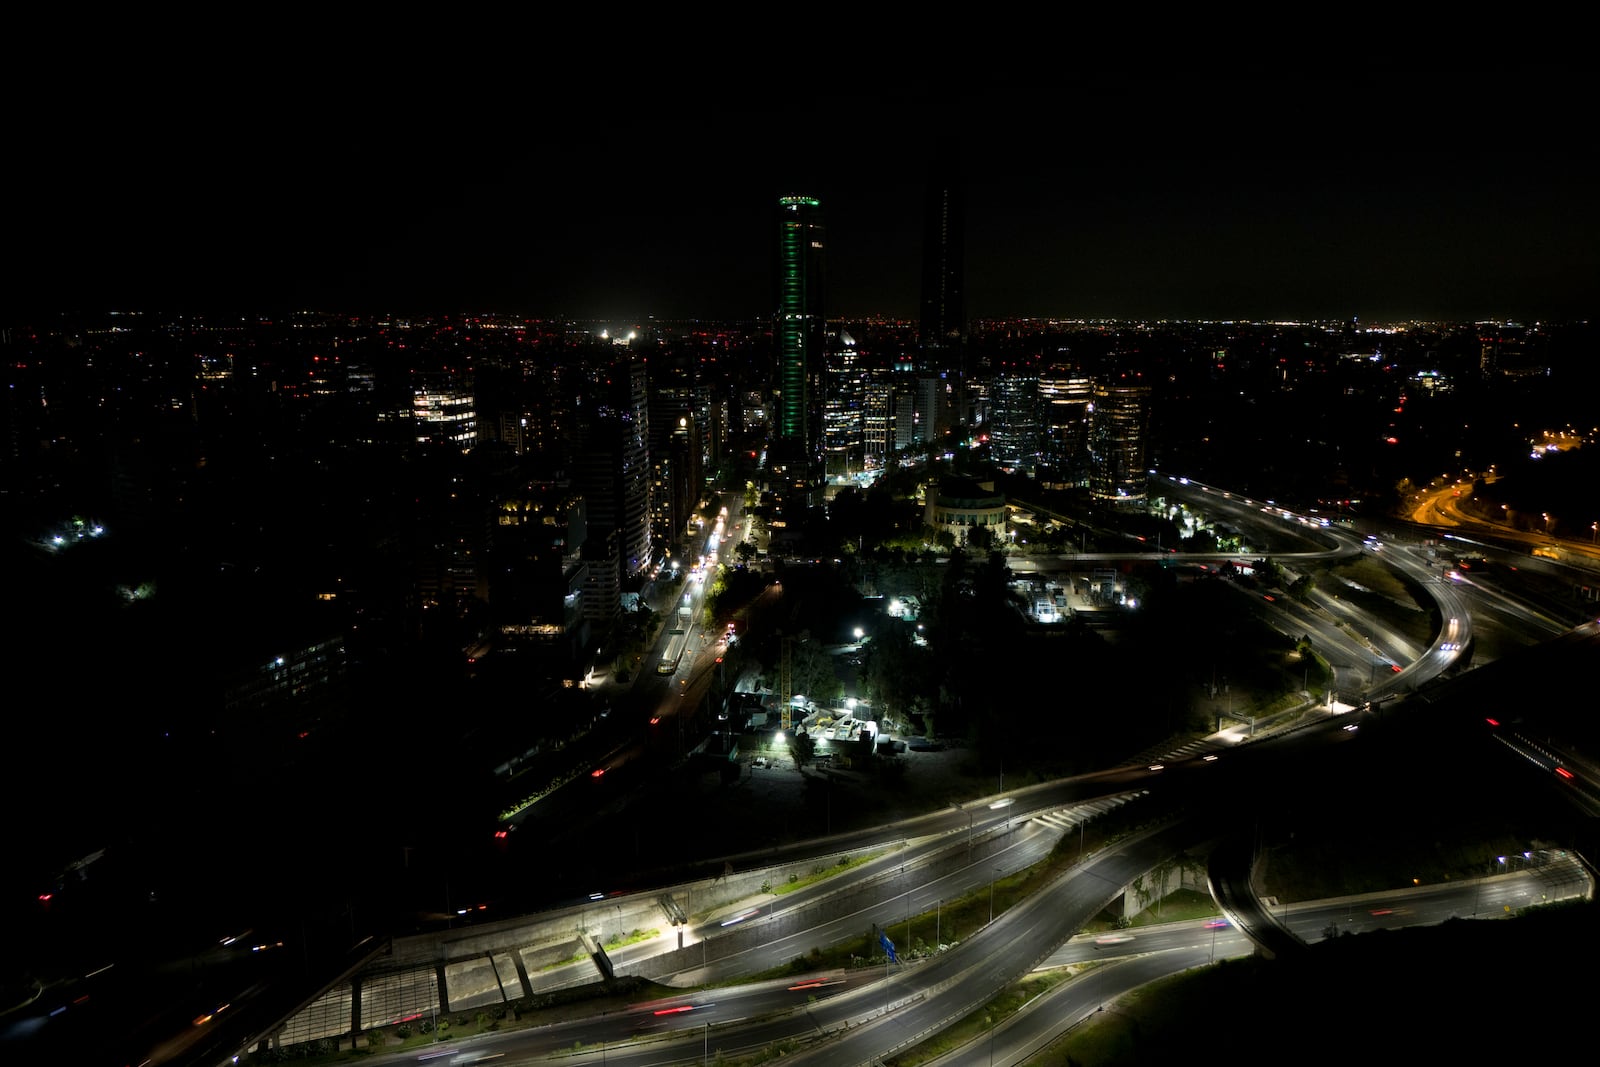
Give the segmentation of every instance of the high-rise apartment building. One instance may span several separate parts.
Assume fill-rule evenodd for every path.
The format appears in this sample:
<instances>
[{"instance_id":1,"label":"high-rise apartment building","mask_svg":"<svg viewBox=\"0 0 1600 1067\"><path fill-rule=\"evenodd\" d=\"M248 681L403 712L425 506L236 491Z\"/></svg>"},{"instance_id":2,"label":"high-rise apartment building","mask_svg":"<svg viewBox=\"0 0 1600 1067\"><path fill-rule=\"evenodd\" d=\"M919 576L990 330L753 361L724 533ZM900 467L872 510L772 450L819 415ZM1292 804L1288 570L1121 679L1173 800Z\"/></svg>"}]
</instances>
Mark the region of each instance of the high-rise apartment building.
<instances>
[{"instance_id":1,"label":"high-rise apartment building","mask_svg":"<svg viewBox=\"0 0 1600 1067\"><path fill-rule=\"evenodd\" d=\"M643 360L620 358L601 361L587 369L586 402L573 436L579 439L574 465L588 506L588 523L592 535L615 531L620 580L631 577L651 565L650 490L648 391L646 367Z\"/></svg>"},{"instance_id":2,"label":"high-rise apartment building","mask_svg":"<svg viewBox=\"0 0 1600 1067\"><path fill-rule=\"evenodd\" d=\"M1042 373L1039 380L1041 404L1041 438L1042 462L1051 469L1051 482L1061 485L1085 485L1088 473L1087 457L1089 416L1093 401L1093 382L1088 374L1070 365L1056 363Z\"/></svg>"},{"instance_id":3,"label":"high-rise apartment building","mask_svg":"<svg viewBox=\"0 0 1600 1067\"><path fill-rule=\"evenodd\" d=\"M915 384L915 401L917 425L917 439L921 441L932 441L941 437L951 426L948 401L949 391L946 378L942 375L923 373L917 376Z\"/></svg>"},{"instance_id":4,"label":"high-rise apartment building","mask_svg":"<svg viewBox=\"0 0 1600 1067\"><path fill-rule=\"evenodd\" d=\"M589 641L590 630L583 599L589 568L582 555L587 535L586 508L582 495L569 482L529 480L505 487L492 502L493 525L489 534L488 600L503 644L547 653L549 664L570 668Z\"/></svg>"},{"instance_id":5,"label":"high-rise apartment building","mask_svg":"<svg viewBox=\"0 0 1600 1067\"><path fill-rule=\"evenodd\" d=\"M829 354L827 362L827 388L824 409L824 441L826 472L829 476L843 476L863 468L864 422L866 396L865 353L860 351L848 333L842 331L838 342Z\"/></svg>"},{"instance_id":6,"label":"high-rise apartment building","mask_svg":"<svg viewBox=\"0 0 1600 1067\"><path fill-rule=\"evenodd\" d=\"M684 530L699 502L704 488L704 428L708 423L709 402L707 389L699 379L700 362L682 348L668 348L650 357L649 445L652 474L651 506L653 538L658 549L681 546Z\"/></svg>"},{"instance_id":7,"label":"high-rise apartment building","mask_svg":"<svg viewBox=\"0 0 1600 1067\"><path fill-rule=\"evenodd\" d=\"M1035 369L1026 362L997 367L989 386L989 416L986 423L992 459L1002 468L1032 476L1038 463L1041 448L1039 378Z\"/></svg>"},{"instance_id":8,"label":"high-rise apartment building","mask_svg":"<svg viewBox=\"0 0 1600 1067\"><path fill-rule=\"evenodd\" d=\"M1096 382L1090 421L1090 489L1092 497L1101 503L1120 505L1143 502L1147 494L1146 439L1149 417L1150 387L1122 378Z\"/></svg>"},{"instance_id":9,"label":"high-rise apartment building","mask_svg":"<svg viewBox=\"0 0 1600 1067\"><path fill-rule=\"evenodd\" d=\"M820 382L824 364L825 322L823 311L824 228L819 200L799 195L781 197L779 204L776 286L777 307L774 328L777 367L774 377L775 405L771 465L789 486L814 483L817 479L821 446L821 405Z\"/></svg>"},{"instance_id":10,"label":"high-rise apartment building","mask_svg":"<svg viewBox=\"0 0 1600 1067\"><path fill-rule=\"evenodd\" d=\"M863 408L863 466L868 470L880 469L886 466L888 454L895 448L893 392L888 368L870 368L867 372L864 385Z\"/></svg>"},{"instance_id":11,"label":"high-rise apartment building","mask_svg":"<svg viewBox=\"0 0 1600 1067\"><path fill-rule=\"evenodd\" d=\"M923 440L919 435L916 417L915 394L910 388L900 388L894 390L891 395L892 410L891 421L892 447L895 451L908 449Z\"/></svg>"}]
</instances>

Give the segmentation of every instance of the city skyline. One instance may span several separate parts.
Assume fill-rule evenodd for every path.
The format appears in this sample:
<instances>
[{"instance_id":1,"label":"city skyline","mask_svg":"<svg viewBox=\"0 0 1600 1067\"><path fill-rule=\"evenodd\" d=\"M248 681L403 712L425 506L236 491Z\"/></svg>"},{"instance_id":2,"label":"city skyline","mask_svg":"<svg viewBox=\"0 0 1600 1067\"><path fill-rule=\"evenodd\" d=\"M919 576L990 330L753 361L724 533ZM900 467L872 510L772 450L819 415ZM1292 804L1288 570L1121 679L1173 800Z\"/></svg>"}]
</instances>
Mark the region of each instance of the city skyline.
<instances>
[{"instance_id":1,"label":"city skyline","mask_svg":"<svg viewBox=\"0 0 1600 1067\"><path fill-rule=\"evenodd\" d=\"M7 322L30 322L55 312L104 310L281 312L289 309L420 314L490 312L581 318L757 318L771 315L770 204L797 188L827 205L829 315L918 317L929 131L943 131L965 189L967 317L1451 320L1589 318L1600 283L1600 164L1559 127L1549 107L1582 84L1557 69L1492 90L1419 73L1358 69L1335 78L1084 78L1047 89L993 83L952 95L925 87L814 96L782 151L759 122L756 104L725 93L670 90L603 123L618 100L603 93L529 122L526 137L487 139L468 129L434 144L392 144L370 129L282 128L300 93L241 101L252 122L200 125L183 139L158 139L141 94L106 106L113 120L95 135L24 122L23 205L10 239L19 277L8 296ZM442 100L416 118L446 114ZM181 101L167 119L201 106Z\"/></svg>"}]
</instances>

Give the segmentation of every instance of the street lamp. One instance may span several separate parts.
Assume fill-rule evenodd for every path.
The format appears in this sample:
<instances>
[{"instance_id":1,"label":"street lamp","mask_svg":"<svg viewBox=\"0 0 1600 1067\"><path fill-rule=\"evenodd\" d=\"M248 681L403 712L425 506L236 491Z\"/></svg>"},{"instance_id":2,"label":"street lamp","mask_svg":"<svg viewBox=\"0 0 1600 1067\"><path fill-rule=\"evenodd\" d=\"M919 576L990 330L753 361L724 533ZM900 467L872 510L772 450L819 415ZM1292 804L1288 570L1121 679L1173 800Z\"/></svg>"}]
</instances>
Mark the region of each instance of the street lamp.
<instances>
[{"instance_id":1,"label":"street lamp","mask_svg":"<svg viewBox=\"0 0 1600 1067\"><path fill-rule=\"evenodd\" d=\"M911 887L905 883L906 868L902 863L901 870L901 883L907 885L905 892L907 913L907 929L905 945L909 952L911 946L912 898Z\"/></svg>"},{"instance_id":2,"label":"street lamp","mask_svg":"<svg viewBox=\"0 0 1600 1067\"><path fill-rule=\"evenodd\" d=\"M1001 867L997 866L993 868L994 873L991 879L989 899L990 908L989 923L992 924L993 920L993 907L994 885L997 878L1002 869Z\"/></svg>"}]
</instances>

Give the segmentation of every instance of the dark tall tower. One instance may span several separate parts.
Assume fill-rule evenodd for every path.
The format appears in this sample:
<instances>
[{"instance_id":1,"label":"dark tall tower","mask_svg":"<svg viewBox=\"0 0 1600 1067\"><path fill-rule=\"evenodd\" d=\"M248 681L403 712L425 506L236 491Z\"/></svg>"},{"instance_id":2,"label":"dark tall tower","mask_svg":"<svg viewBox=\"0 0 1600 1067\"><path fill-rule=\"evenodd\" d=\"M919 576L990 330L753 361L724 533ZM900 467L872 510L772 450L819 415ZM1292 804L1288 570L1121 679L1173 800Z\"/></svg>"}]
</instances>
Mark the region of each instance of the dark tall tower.
<instances>
[{"instance_id":1,"label":"dark tall tower","mask_svg":"<svg viewBox=\"0 0 1600 1067\"><path fill-rule=\"evenodd\" d=\"M951 357L957 357L966 333L964 276L965 262L965 206L963 193L953 181L937 181L929 185L925 208L919 343L943 369L953 369Z\"/></svg>"},{"instance_id":2,"label":"dark tall tower","mask_svg":"<svg viewBox=\"0 0 1600 1067\"><path fill-rule=\"evenodd\" d=\"M785 196L779 200L775 333L777 363L775 377L776 398L771 466L783 472L790 485L816 480L821 444L821 398L818 386L824 364L825 321L823 311L823 270L824 230L819 200L804 196Z\"/></svg>"},{"instance_id":3,"label":"dark tall tower","mask_svg":"<svg viewBox=\"0 0 1600 1067\"><path fill-rule=\"evenodd\" d=\"M575 431L577 450L575 465L587 505L588 526L593 535L615 534L620 581L630 578L652 564L650 513L651 476L649 455L648 382L645 362L627 357L603 358L587 367L586 397L580 411L581 427Z\"/></svg>"},{"instance_id":4,"label":"dark tall tower","mask_svg":"<svg viewBox=\"0 0 1600 1067\"><path fill-rule=\"evenodd\" d=\"M943 373L948 383L949 423L968 424L974 421L965 365L966 318L964 277L965 265L965 206L963 190L952 179L937 179L929 184L925 204L923 263L919 341L923 371Z\"/></svg>"}]
</instances>

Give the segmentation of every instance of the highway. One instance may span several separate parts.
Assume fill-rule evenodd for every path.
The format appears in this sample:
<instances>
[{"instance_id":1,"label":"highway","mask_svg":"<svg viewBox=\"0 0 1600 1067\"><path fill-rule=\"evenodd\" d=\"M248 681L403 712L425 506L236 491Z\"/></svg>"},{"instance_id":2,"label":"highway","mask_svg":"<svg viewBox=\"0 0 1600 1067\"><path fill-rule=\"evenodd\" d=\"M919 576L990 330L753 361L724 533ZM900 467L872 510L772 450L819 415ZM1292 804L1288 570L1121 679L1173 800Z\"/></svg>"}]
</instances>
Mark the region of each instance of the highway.
<instances>
[{"instance_id":1,"label":"highway","mask_svg":"<svg viewBox=\"0 0 1600 1067\"><path fill-rule=\"evenodd\" d=\"M499 1035L459 1047L470 1055L491 1051L514 1063L572 1062L572 1049L581 1044L598 1061L626 1064L697 1062L706 1053L736 1055L785 1045L796 1063L869 1064L893 1054L973 1011L1027 971L1092 963L1101 965L1057 987L1024 1012L998 1023L992 1033L937 1061L941 1064L1020 1064L1044 1045L1121 994L1149 981L1253 950L1255 944L1234 928L1195 921L1143 927L1114 939L1077 935L1076 926L1105 904L1108 881L1127 878L1173 847L1175 827L1093 860L1003 915L956 949L905 965L821 973L746 986L719 987L640 1004L623 1013L531 1032ZM1324 938L1330 928L1352 933L1439 923L1452 918L1499 915L1530 904L1589 895L1594 883L1571 855L1548 854L1504 875L1454 884L1298 904L1287 910L1287 926L1310 943ZM1042 953L1037 946L1059 940L1059 947ZM405 1062L395 1055L377 1062Z\"/></svg>"},{"instance_id":2,"label":"highway","mask_svg":"<svg viewBox=\"0 0 1600 1067\"><path fill-rule=\"evenodd\" d=\"M770 967L874 925L894 931L907 916L922 917L939 904L1038 861L1061 835L1036 816L1110 798L1150 794L1156 810L1183 811L1156 830L1087 858L1064 876L961 943L931 959L869 975L855 972L807 990L801 1011L789 986L701 995L649 1009L648 1018L602 1019L524 1035L500 1035L474 1052L503 1052L511 1062L528 1062L563 1049L568 1063L575 1043L598 1048L599 1062L664 1063L655 1037L689 1026L702 1029L703 1050L749 1049L830 1034L823 1046L793 1053L802 1063L865 1063L927 1037L1059 953L1086 950L1073 936L1132 880L1174 854L1226 838L1237 822L1232 798L1254 792L1281 769L1304 766L1352 744L1356 736L1332 718L1226 751L1220 760L1172 759L1159 772L1138 764L1010 794L1011 806L936 812L911 827L891 827L828 847L881 845L895 852L854 878L872 887L859 907L822 918L822 901L839 887L794 896L780 911L758 909L743 920L761 930L760 944L677 975L686 983L721 981ZM1287 627L1311 628L1353 660L1341 682L1372 702L1422 687L1446 671L1472 639L1473 596L1483 596L1509 616L1521 611L1506 592L1445 579L1423 559L1385 547L1385 560L1427 583L1445 618L1457 620L1426 649L1410 648L1396 635L1356 638L1318 613L1337 613L1339 604L1282 605ZM1046 1029L1067 1027L1120 982L1142 981L1163 967L1193 966L1202 947L1182 932L1141 932L1135 937L1139 961L1102 969L1057 1011L1033 1010L994 1034L998 1062L1020 1062ZM1372 928L1375 920L1429 922L1467 913L1458 886L1434 899L1428 893L1404 894L1381 916L1369 907L1365 919L1346 901L1344 919L1350 930ZM1279 924L1294 938L1313 941L1336 916L1339 902L1286 909ZM1474 887L1473 914L1533 899L1525 878ZM1206 956L1243 947L1239 930L1204 932ZM1351 534L1317 532L1338 540L1307 555L1364 551ZM724 935L720 919L689 930L691 945ZM951 862L951 844L984 842L971 862ZM1560 622L1534 610L1517 616L1551 634ZM622 971L648 957L643 951L618 955ZM1378 672L1378 657L1392 655L1401 672ZM1593 627L1570 640L1594 642ZM1361 656L1366 656L1367 686L1361 687ZM1560 754L1549 756L1548 770L1563 765ZM1365 721L1356 713L1343 726Z\"/></svg>"},{"instance_id":3,"label":"highway","mask_svg":"<svg viewBox=\"0 0 1600 1067\"><path fill-rule=\"evenodd\" d=\"M925 923L929 905L971 890L1044 854L1060 833L1043 832L1033 815L1132 790L1184 797L1187 815L1154 833L1089 860L947 953L886 971L867 986L847 982L803 1011L803 1020L777 1018L746 1028L699 1005L680 1017L696 1015L704 1050L748 1050L831 1035L826 1043L791 1054L801 1062L865 1064L922 1039L982 1004L1035 966L1074 952L1100 958L1137 948L1135 961L1096 971L1092 983L1069 982L1058 994L1060 1009L1031 1011L993 1034L994 1048L969 1052L969 1063L995 1053L995 1062L1014 1062L1123 988L1246 946L1237 926L1226 932L1141 931L1125 948L1087 946L1073 935L1125 885L1171 854L1228 836L1234 824L1227 797L1257 792L1264 780L1284 788L1271 769L1302 766L1357 739L1346 727L1365 721L1360 714L1238 747L1218 760L1173 760L1158 773L1140 765L1037 788L1001 812L944 811L882 839L897 842L895 853L859 878L878 881L868 903L821 919L802 897L778 911L756 909L740 921L752 923L752 947L674 976L687 984L720 981L769 967L875 925L893 934L907 913ZM1238 923L1261 925L1257 935L1309 943L1335 922L1354 932L1471 914L1491 914L1551 896L1526 878L1474 884L1469 907L1463 886L1426 887L1376 902L1337 901L1290 907L1275 915L1270 901L1240 912ZM1349 680L1362 698L1377 701L1424 685L1444 672L1472 639L1470 608L1458 583L1444 581L1422 560L1391 550L1387 559L1429 584L1448 623L1428 649L1409 647L1391 634L1374 654L1368 639L1344 637L1352 658L1362 649L1371 662ZM989 843L1000 826L1008 843L1002 851L936 876L923 876L941 850L940 835L975 835ZM1289 628L1313 625L1331 642L1348 631L1296 606ZM1316 533L1341 539L1315 555L1363 552L1354 535ZM1375 670L1382 654L1392 655L1401 672ZM724 932L703 923L690 938L715 938ZM1341 604L1314 601L1313 607L1333 613ZM1585 891L1583 879L1573 879L1574 892Z\"/></svg>"}]
</instances>

